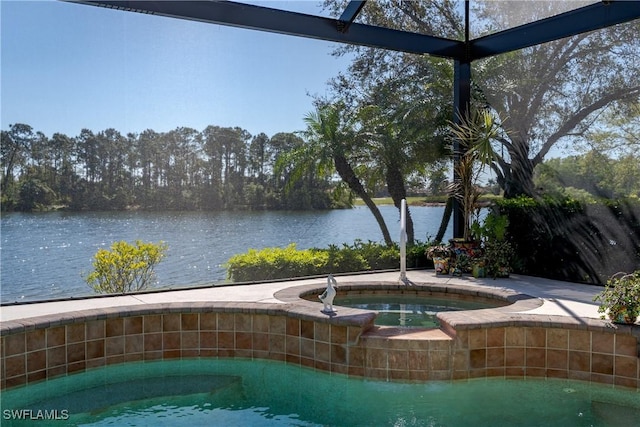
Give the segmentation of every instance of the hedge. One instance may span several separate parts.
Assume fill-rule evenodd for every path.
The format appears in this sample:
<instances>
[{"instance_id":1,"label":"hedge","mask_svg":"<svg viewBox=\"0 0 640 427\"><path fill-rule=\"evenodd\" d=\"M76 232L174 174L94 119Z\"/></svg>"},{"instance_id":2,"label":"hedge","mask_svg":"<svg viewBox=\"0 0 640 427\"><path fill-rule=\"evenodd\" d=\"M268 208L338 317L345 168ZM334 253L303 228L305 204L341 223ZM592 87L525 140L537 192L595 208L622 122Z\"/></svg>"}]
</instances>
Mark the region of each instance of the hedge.
<instances>
[{"instance_id":1,"label":"hedge","mask_svg":"<svg viewBox=\"0 0 640 427\"><path fill-rule=\"evenodd\" d=\"M226 262L227 276L231 281L240 282L259 281L352 272L394 269L399 269L400 252L398 245L389 246L371 242L363 242L358 240L352 245L344 244L340 246L332 245L325 249L314 248L302 250L298 250L295 244L291 244L284 248L249 249L246 253L234 255ZM407 267L426 266L425 245L419 244L407 248Z\"/></svg>"},{"instance_id":2,"label":"hedge","mask_svg":"<svg viewBox=\"0 0 640 427\"><path fill-rule=\"evenodd\" d=\"M582 201L569 198L544 198L536 199L524 198L498 200L493 208L509 217L508 233L517 253L516 272L536 276L569 281L602 284L613 274L620 271L632 272L640 268L640 201L633 199Z\"/></svg>"}]
</instances>

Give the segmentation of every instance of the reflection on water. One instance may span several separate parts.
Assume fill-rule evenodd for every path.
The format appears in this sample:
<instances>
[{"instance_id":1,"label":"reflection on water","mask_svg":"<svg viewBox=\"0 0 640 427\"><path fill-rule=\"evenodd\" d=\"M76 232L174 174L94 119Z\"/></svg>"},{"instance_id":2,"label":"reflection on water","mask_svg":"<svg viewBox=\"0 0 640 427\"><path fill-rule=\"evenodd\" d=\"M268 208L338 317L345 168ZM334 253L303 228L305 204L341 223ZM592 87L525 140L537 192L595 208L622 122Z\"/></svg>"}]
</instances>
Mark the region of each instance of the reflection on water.
<instances>
[{"instance_id":1,"label":"reflection on water","mask_svg":"<svg viewBox=\"0 0 640 427\"><path fill-rule=\"evenodd\" d=\"M81 278L91 270L92 257L99 248L108 248L112 242L122 240L132 242L138 239L150 242L165 241L169 246L167 256L156 269L159 287L178 287L219 282L225 280L226 272L223 264L234 254L245 252L248 248L281 247L294 242L302 249L312 247L326 247L330 244L353 243L354 239L382 241L379 229L373 217L365 207L356 209L312 212L124 212L3 214L1 221L1 302L25 301L88 295L94 293ZM443 212L443 207L411 207L417 239L424 241L436 234ZM391 206L382 206L381 211L391 231L399 227L399 211ZM449 229L447 239L452 235Z\"/></svg>"}]
</instances>

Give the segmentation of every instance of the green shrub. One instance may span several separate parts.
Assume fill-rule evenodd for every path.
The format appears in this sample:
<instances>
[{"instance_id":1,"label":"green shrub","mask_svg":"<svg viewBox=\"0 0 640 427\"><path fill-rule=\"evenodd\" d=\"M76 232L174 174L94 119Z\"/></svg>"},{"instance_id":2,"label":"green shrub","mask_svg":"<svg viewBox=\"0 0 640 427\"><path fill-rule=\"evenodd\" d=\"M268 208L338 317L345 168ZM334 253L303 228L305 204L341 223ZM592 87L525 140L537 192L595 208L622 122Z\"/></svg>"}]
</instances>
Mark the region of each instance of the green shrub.
<instances>
[{"instance_id":1,"label":"green shrub","mask_svg":"<svg viewBox=\"0 0 640 427\"><path fill-rule=\"evenodd\" d=\"M152 243L145 243L138 240L134 245L121 241L113 243L110 250L100 249L94 256L93 266L94 270L86 278L87 283L98 293L124 293L138 291L145 289L149 286L154 277L154 268L163 258L167 249L167 245L161 242L156 244Z\"/></svg>"},{"instance_id":2,"label":"green shrub","mask_svg":"<svg viewBox=\"0 0 640 427\"><path fill-rule=\"evenodd\" d=\"M249 249L245 254L236 254L229 259L226 264L228 278L234 282L257 281L319 275L375 270L394 269L399 268L399 248L395 246L388 246L372 242L363 242L359 240L352 245L344 244L340 247L333 244L326 249L317 249L297 250L295 243L283 248L266 248L261 250ZM409 263L411 247L407 249L408 267L413 265ZM423 249L420 256L424 256Z\"/></svg>"},{"instance_id":3,"label":"green shrub","mask_svg":"<svg viewBox=\"0 0 640 427\"><path fill-rule=\"evenodd\" d=\"M395 245L393 246L382 245L369 241L365 243L357 239L353 246L354 250L360 253L372 270L381 270L397 268L399 267L399 260L400 252L399 247Z\"/></svg>"},{"instance_id":4,"label":"green shrub","mask_svg":"<svg viewBox=\"0 0 640 427\"><path fill-rule=\"evenodd\" d=\"M233 255L226 264L228 278L234 281L253 281L305 276L320 274L322 267L326 265L329 257L327 253L315 249L297 250L295 244L291 244L284 248L266 248L261 250L249 249L247 253Z\"/></svg>"},{"instance_id":5,"label":"green shrub","mask_svg":"<svg viewBox=\"0 0 640 427\"><path fill-rule=\"evenodd\" d=\"M433 268L433 261L428 259L426 254L429 247L433 245L433 242L423 242L417 241L412 245L408 246L406 251L407 259L406 264L408 268Z\"/></svg>"},{"instance_id":6,"label":"green shrub","mask_svg":"<svg viewBox=\"0 0 640 427\"><path fill-rule=\"evenodd\" d=\"M370 266L361 254L359 253L352 247L344 244L342 248L332 245L325 251L328 255L328 261L321 274L340 273L369 270Z\"/></svg>"}]
</instances>

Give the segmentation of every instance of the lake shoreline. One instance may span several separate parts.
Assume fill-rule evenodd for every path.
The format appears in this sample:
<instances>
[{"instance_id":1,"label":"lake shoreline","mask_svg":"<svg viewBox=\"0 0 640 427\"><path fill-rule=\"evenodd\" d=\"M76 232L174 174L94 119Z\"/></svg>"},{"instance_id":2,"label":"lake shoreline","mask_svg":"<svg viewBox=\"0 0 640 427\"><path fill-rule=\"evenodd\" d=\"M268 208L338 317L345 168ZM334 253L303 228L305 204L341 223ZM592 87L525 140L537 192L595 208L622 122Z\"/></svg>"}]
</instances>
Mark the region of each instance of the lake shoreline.
<instances>
[{"instance_id":1,"label":"lake shoreline","mask_svg":"<svg viewBox=\"0 0 640 427\"><path fill-rule=\"evenodd\" d=\"M179 287L224 282L227 273L225 264L233 255L270 247L285 247L295 242L297 249L321 248L353 243L357 240L378 243L384 240L375 218L365 206L356 206L352 209L316 211L114 211L90 212L58 211L31 213L14 212L3 214L1 222L1 240L0 303L19 302L87 295L92 292L83 279L92 268L92 258L99 249L107 249L116 241L166 242L169 246L167 257L156 267L157 287ZM443 206L411 206L411 212L417 241L426 241L437 234L444 210ZM399 241L399 211L393 206L379 206L394 241ZM450 227L444 239L452 237Z\"/></svg>"},{"instance_id":2,"label":"lake shoreline","mask_svg":"<svg viewBox=\"0 0 640 427\"><path fill-rule=\"evenodd\" d=\"M247 211L254 212L272 212L305 211L312 212L342 210L346 210L366 206L362 199L356 198L351 207L336 207L324 209L291 210L283 209L266 209L244 208L240 205L230 209L170 209L137 205L131 205L121 209L105 209L101 210L85 209L72 209L67 205L58 205L40 206L32 211L8 210L2 210L3 213L14 213L18 212L29 213L60 212L86 213L99 212L165 212L169 211L178 212L243 212ZM446 196L436 200L428 200L423 196L411 196L407 198L407 206L419 206L438 207L446 205ZM395 206L390 197L372 198L377 207L386 206Z\"/></svg>"}]
</instances>

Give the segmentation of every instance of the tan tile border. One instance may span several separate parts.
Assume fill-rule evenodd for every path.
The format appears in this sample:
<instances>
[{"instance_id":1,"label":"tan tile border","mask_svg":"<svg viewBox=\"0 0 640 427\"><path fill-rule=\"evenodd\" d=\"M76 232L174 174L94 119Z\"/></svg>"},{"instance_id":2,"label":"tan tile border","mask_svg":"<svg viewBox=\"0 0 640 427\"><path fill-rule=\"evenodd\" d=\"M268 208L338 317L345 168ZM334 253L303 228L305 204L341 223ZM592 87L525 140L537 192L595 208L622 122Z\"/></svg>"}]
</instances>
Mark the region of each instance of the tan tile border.
<instances>
[{"instance_id":1,"label":"tan tile border","mask_svg":"<svg viewBox=\"0 0 640 427\"><path fill-rule=\"evenodd\" d=\"M273 359L343 374L402 381L449 380L489 376L524 377L533 376L571 378L640 389L640 326L615 325L596 319L526 313L542 305L542 300L510 290L455 284L415 284L408 286L385 282L340 283L340 292L364 292L372 289L386 293L405 292L494 299L507 305L491 309L438 313L443 328L437 329L374 327L376 312L342 307L331 317L321 312L322 304L312 299L325 289L317 285L292 286L275 293L282 304L237 302L182 302L150 304L83 310L1 323L2 348L1 387L5 388L105 365L129 361L184 357L248 357Z\"/></svg>"}]
</instances>

